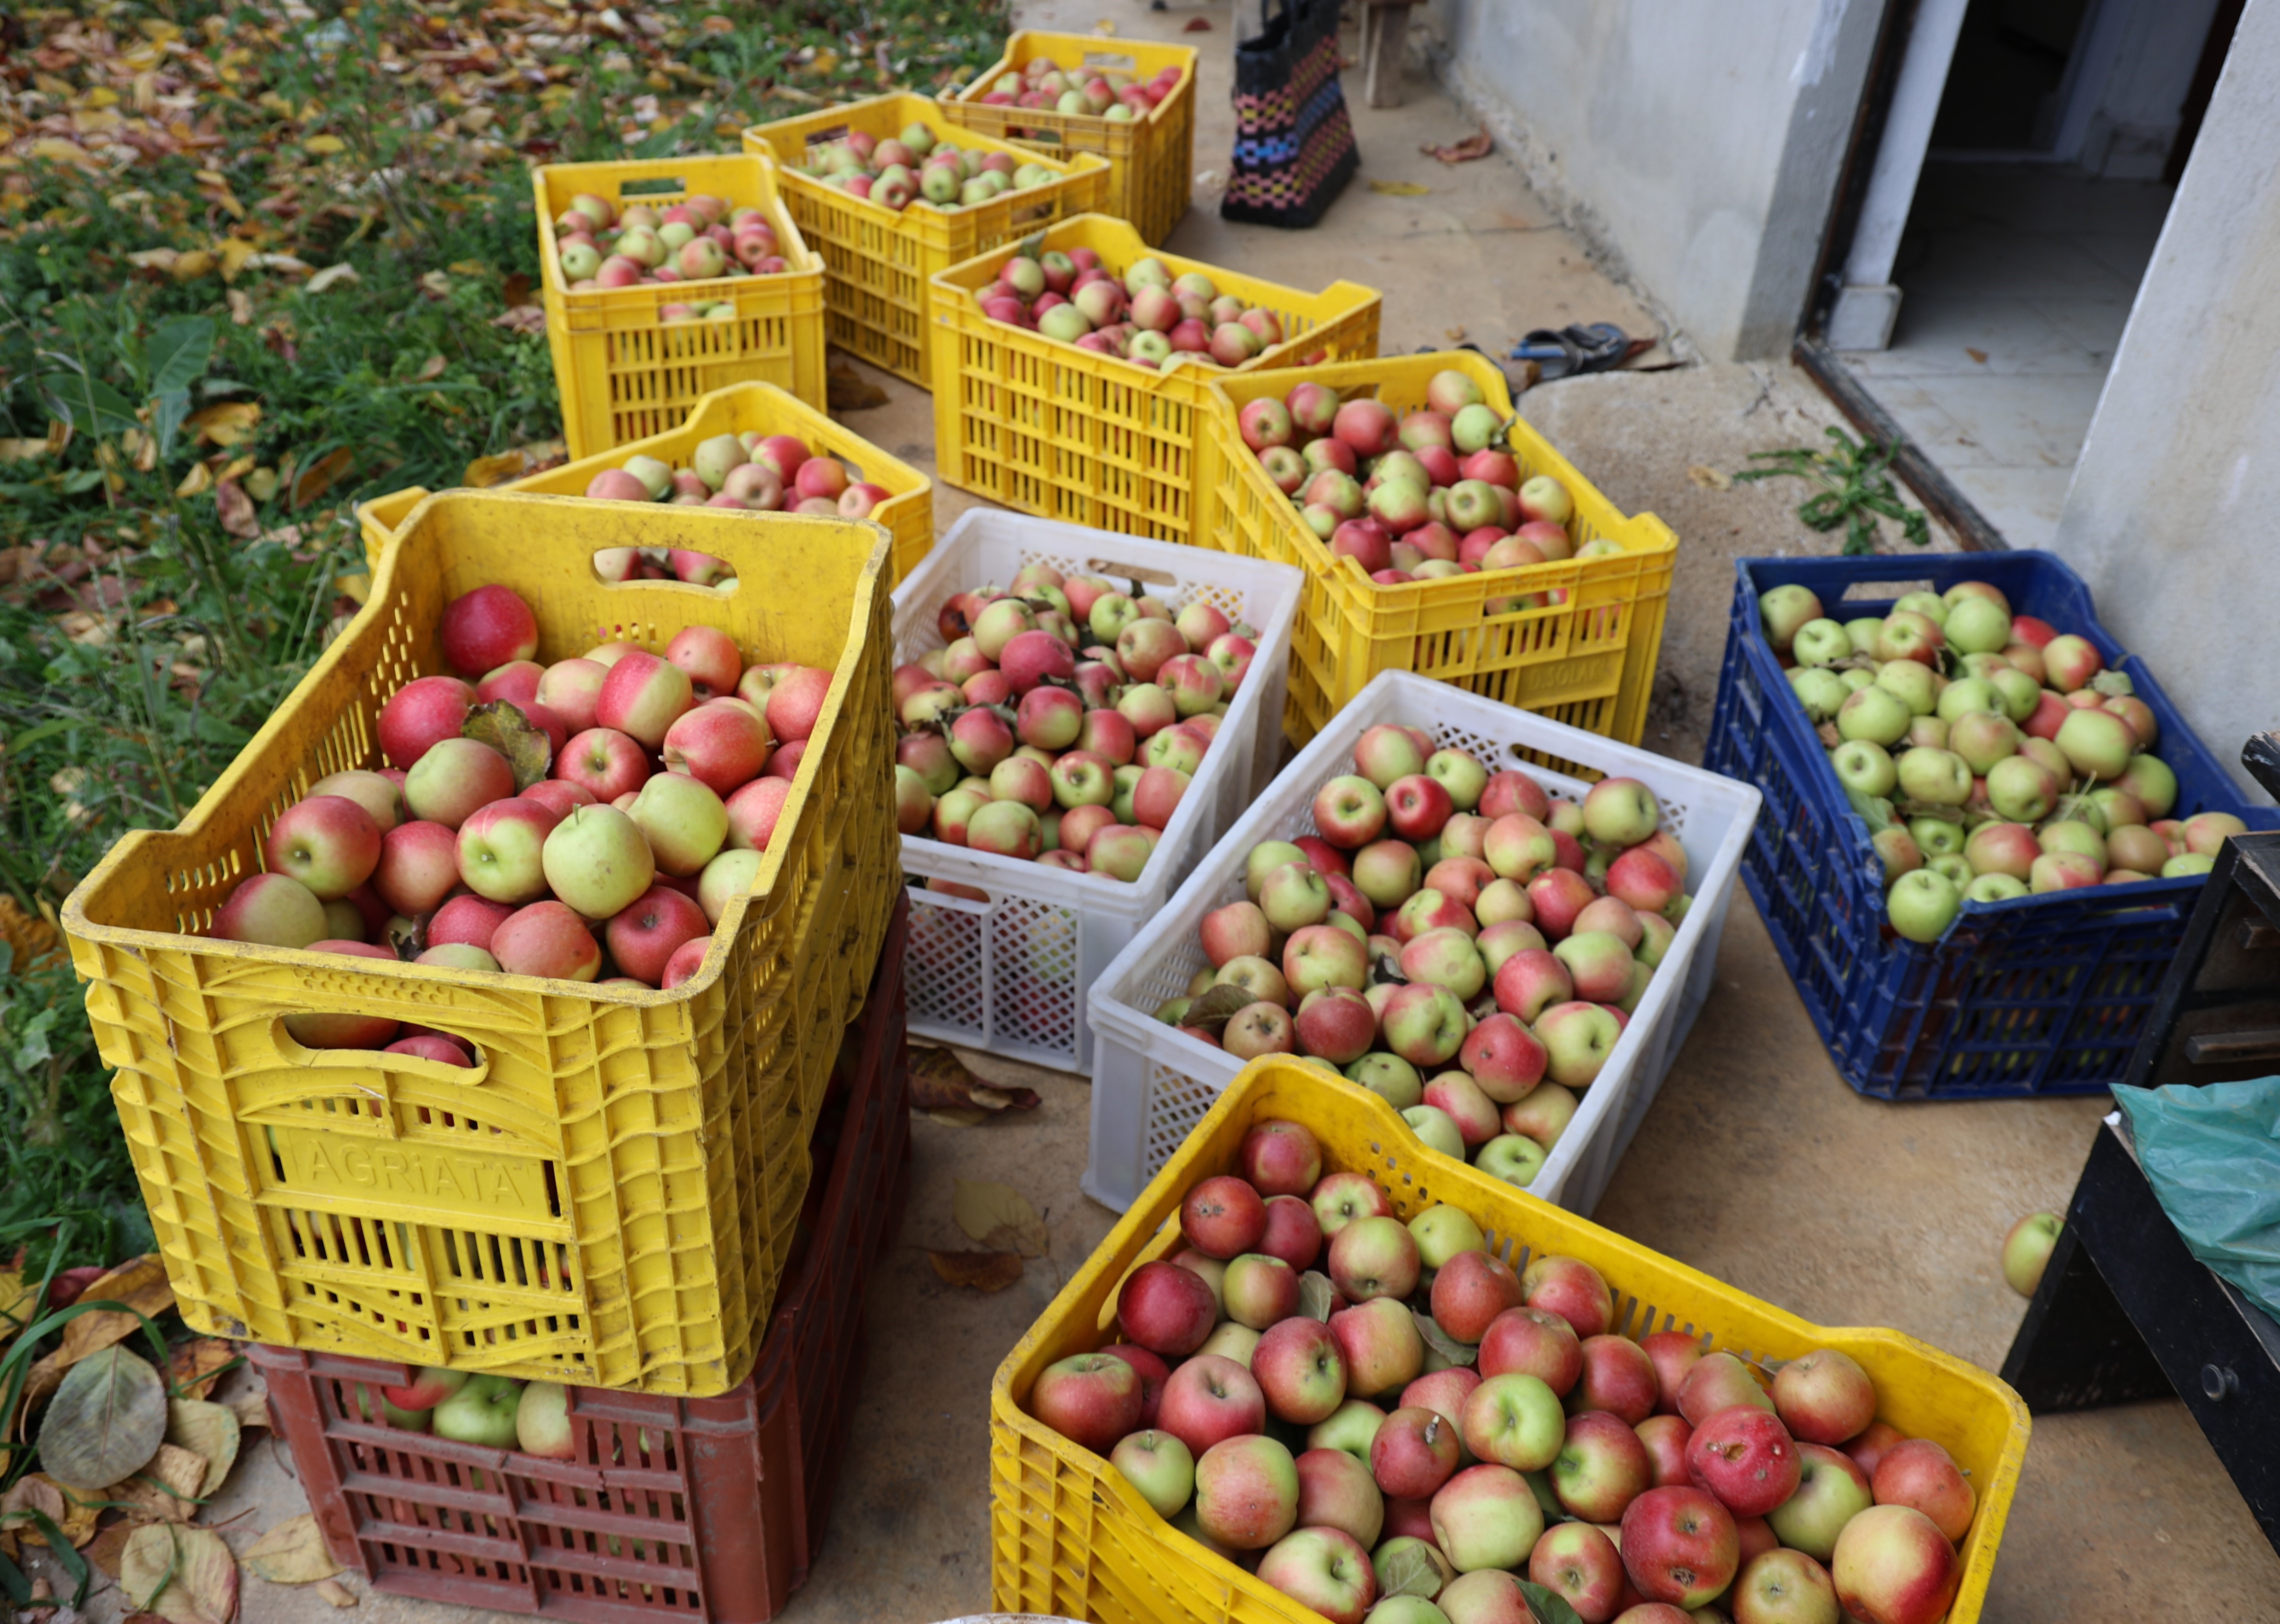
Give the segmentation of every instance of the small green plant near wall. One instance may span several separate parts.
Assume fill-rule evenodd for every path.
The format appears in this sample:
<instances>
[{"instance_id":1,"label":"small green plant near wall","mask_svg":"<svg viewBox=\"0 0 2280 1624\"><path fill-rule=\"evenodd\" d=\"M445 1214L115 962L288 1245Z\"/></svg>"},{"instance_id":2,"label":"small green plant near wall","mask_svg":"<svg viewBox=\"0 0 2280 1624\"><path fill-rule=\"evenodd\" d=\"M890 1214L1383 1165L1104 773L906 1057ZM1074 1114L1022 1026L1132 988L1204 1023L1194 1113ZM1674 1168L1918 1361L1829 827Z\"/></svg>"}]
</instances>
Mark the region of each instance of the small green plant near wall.
<instances>
[{"instance_id":1,"label":"small green plant near wall","mask_svg":"<svg viewBox=\"0 0 2280 1624\"><path fill-rule=\"evenodd\" d=\"M1842 552L1849 557L1875 554L1883 520L1899 521L1904 540L1912 546L1926 547L1931 540L1925 513L1905 504L1888 470L1899 446L1856 440L1842 428L1831 426L1824 431L1834 445L1827 450L1801 448L1750 453L1752 462L1763 465L1733 475L1737 481L1751 482L1774 478L1799 478L1822 488L1798 508L1799 519L1815 532L1827 533L1844 527L1846 535Z\"/></svg>"}]
</instances>

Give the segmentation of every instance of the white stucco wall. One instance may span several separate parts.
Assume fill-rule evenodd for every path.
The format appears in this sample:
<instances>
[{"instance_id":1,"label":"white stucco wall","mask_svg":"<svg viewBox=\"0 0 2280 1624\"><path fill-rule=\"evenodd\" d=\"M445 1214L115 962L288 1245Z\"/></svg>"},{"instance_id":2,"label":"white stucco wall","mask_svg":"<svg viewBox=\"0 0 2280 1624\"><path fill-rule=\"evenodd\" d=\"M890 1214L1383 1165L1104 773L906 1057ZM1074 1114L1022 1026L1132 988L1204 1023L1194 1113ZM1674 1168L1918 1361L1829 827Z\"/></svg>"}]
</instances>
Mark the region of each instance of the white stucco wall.
<instances>
[{"instance_id":1,"label":"white stucco wall","mask_svg":"<svg viewBox=\"0 0 2280 1624\"><path fill-rule=\"evenodd\" d=\"M1724 0L1712 5L1668 0L1431 0L1429 20L1437 63L1451 83L1508 138L1517 135L1531 179L1564 205L1674 317L1705 356L1724 360L1786 354L1798 327L1883 12L1883 0Z\"/></svg>"},{"instance_id":2,"label":"white stucco wall","mask_svg":"<svg viewBox=\"0 0 2280 1624\"><path fill-rule=\"evenodd\" d=\"M2063 509L2055 549L2089 581L2104 621L2149 665L2213 752L2248 787L2238 754L2249 735L2280 726L2280 681L2272 656L2280 612L2280 0L2250 0L2109 376Z\"/></svg>"}]
</instances>

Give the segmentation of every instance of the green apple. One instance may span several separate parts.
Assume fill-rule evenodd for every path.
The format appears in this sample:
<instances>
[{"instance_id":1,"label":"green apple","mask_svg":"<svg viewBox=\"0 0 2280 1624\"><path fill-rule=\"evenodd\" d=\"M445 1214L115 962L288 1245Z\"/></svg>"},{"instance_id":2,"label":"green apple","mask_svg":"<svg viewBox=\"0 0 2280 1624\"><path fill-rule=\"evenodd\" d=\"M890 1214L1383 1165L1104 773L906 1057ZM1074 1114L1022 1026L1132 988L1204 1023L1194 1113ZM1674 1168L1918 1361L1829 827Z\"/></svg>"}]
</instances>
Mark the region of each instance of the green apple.
<instances>
[{"instance_id":1,"label":"green apple","mask_svg":"<svg viewBox=\"0 0 2280 1624\"><path fill-rule=\"evenodd\" d=\"M1802 666L1791 671L1789 678L1792 689L1815 724L1835 717L1849 692L1836 673L1822 668Z\"/></svg>"},{"instance_id":2,"label":"green apple","mask_svg":"<svg viewBox=\"0 0 2280 1624\"><path fill-rule=\"evenodd\" d=\"M1446 1205L1435 1205L1409 1220L1408 1228L1417 1242L1420 1258L1425 1266L1437 1271L1459 1253L1485 1250L1485 1237L1476 1220L1460 1209ZM1462 1160L1461 1141L1455 1154Z\"/></svg>"},{"instance_id":3,"label":"green apple","mask_svg":"<svg viewBox=\"0 0 2280 1624\"><path fill-rule=\"evenodd\" d=\"M1475 1160L1480 1171L1520 1188L1527 1188L1546 1159L1545 1149L1532 1139L1518 1134L1503 1134L1483 1144Z\"/></svg>"},{"instance_id":4,"label":"green apple","mask_svg":"<svg viewBox=\"0 0 2280 1624\"><path fill-rule=\"evenodd\" d=\"M432 1417L435 1436L502 1451L518 1448L517 1416L524 1384L512 1378L477 1374L435 1407Z\"/></svg>"},{"instance_id":5,"label":"green apple","mask_svg":"<svg viewBox=\"0 0 2280 1624\"><path fill-rule=\"evenodd\" d=\"M1465 1144L1460 1129L1447 1112L1436 1106L1420 1104L1402 1110L1400 1114L1421 1143L1429 1148L1460 1161L1466 1160Z\"/></svg>"},{"instance_id":6,"label":"green apple","mask_svg":"<svg viewBox=\"0 0 2280 1624\"><path fill-rule=\"evenodd\" d=\"M2063 1226L2061 1219L2053 1212L2039 1212L2022 1217L2007 1235L2000 1255L2006 1281L2020 1295L2030 1297L2036 1293L2057 1238Z\"/></svg>"},{"instance_id":7,"label":"green apple","mask_svg":"<svg viewBox=\"0 0 2280 1624\"><path fill-rule=\"evenodd\" d=\"M1952 881L1930 868L1920 868L1899 877L1887 897L1887 911L1896 931L1905 939L1920 943L1936 943L1953 921L1961 904L1961 893Z\"/></svg>"},{"instance_id":8,"label":"green apple","mask_svg":"<svg viewBox=\"0 0 2280 1624\"><path fill-rule=\"evenodd\" d=\"M1887 750L1879 743L1862 737L1856 737L1839 746L1830 756L1831 764L1841 782L1869 797L1891 797L1898 782L1897 769ZM1863 694L1881 691L1870 689Z\"/></svg>"},{"instance_id":9,"label":"green apple","mask_svg":"<svg viewBox=\"0 0 2280 1624\"><path fill-rule=\"evenodd\" d=\"M1840 706L1836 718L1839 735L1844 739L1867 741L1883 748L1894 745L1906 735L1914 717L1906 703L1897 695L1872 683L1850 694Z\"/></svg>"}]
</instances>

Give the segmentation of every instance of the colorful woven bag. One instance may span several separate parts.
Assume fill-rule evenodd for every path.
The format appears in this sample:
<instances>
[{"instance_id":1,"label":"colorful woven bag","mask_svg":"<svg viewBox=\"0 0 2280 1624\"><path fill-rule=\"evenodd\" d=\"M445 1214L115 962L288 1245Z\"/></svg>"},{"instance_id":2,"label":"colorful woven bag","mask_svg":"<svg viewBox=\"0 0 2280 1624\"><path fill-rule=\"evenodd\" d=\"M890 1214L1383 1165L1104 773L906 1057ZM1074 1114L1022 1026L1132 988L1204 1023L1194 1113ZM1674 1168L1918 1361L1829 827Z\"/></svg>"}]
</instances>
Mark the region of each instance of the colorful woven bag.
<instances>
[{"instance_id":1,"label":"colorful woven bag","mask_svg":"<svg viewBox=\"0 0 2280 1624\"><path fill-rule=\"evenodd\" d=\"M1231 178L1220 209L1229 220L1293 227L1312 227L1318 220L1359 165L1359 156L1339 80L1338 0L1274 0L1259 36L1236 44L1235 103L1236 129Z\"/></svg>"}]
</instances>

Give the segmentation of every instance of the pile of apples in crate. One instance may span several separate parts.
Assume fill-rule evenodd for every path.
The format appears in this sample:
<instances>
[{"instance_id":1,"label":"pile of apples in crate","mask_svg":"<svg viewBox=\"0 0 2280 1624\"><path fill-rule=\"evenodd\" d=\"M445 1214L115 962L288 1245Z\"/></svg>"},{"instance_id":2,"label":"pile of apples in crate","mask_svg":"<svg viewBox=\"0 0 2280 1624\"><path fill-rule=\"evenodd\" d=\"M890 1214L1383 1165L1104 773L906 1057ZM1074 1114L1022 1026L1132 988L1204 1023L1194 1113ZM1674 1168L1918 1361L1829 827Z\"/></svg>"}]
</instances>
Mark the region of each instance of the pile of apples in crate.
<instances>
[{"instance_id":1,"label":"pile of apples in crate","mask_svg":"<svg viewBox=\"0 0 2280 1624\"><path fill-rule=\"evenodd\" d=\"M574 1459L574 1442L567 1406L568 1389L558 1384L441 1368L420 1368L411 1384L400 1387L356 1388L354 1402L366 1420L378 1419L397 1430L428 1434L454 1442L561 1460Z\"/></svg>"},{"instance_id":2,"label":"pile of apples in crate","mask_svg":"<svg viewBox=\"0 0 2280 1624\"><path fill-rule=\"evenodd\" d=\"M1303 1056L1385 1097L1428 1144L1519 1186L1531 1181L1610 1056L1686 912L1687 858L1647 787L1628 777L1602 780L1581 803L1552 799L1523 772L1490 770L1464 750L1436 749L1422 730L1382 724L1367 729L1354 747L1354 772L1323 785L1312 804L1315 835L1257 844L1245 858L1246 897L1205 916L1198 943L1209 963L1156 1017L1245 1060L1273 1052Z\"/></svg>"},{"instance_id":3,"label":"pile of apples in crate","mask_svg":"<svg viewBox=\"0 0 2280 1624\"><path fill-rule=\"evenodd\" d=\"M749 430L712 436L694 448L689 466L677 467L659 458L639 453L594 475L582 494L589 499L665 503L757 512L782 512L814 517L866 520L891 493L854 476L848 466L828 454L813 452L797 436ZM597 553L595 566L605 580L670 578L701 585L722 585L735 580L734 569L716 556L682 549L659 550L607 549Z\"/></svg>"},{"instance_id":4,"label":"pile of apples in crate","mask_svg":"<svg viewBox=\"0 0 2280 1624\"><path fill-rule=\"evenodd\" d=\"M897 712L897 810L901 832L1065 870L1136 881L1192 781L1257 651L1253 631L1200 598L1175 614L1154 596L1121 592L1112 581L1036 563L1024 566L1004 591L992 587L952 595L938 610L937 628L946 645L895 670L892 687Z\"/></svg>"},{"instance_id":5,"label":"pile of apples in crate","mask_svg":"<svg viewBox=\"0 0 2280 1624\"><path fill-rule=\"evenodd\" d=\"M913 122L894 137L881 139L865 131L853 131L842 139L812 146L796 170L820 182L898 212L918 203L946 211L987 203L1005 192L1026 190L1062 179L1060 172L1037 162L1023 162L1005 151L960 148L921 122Z\"/></svg>"},{"instance_id":6,"label":"pile of apples in crate","mask_svg":"<svg viewBox=\"0 0 2280 1624\"><path fill-rule=\"evenodd\" d=\"M988 92L976 99L982 104L1051 111L1064 115L1100 117L1110 122L1131 122L1144 117L1176 88L1182 74L1178 65L1167 65L1144 81L1120 71L1066 68L1042 56L998 78Z\"/></svg>"},{"instance_id":7,"label":"pile of apples in crate","mask_svg":"<svg viewBox=\"0 0 2280 1624\"><path fill-rule=\"evenodd\" d=\"M1066 254L1051 250L1036 258L1017 254L1001 266L998 279L974 294L986 317L1093 353L1110 354L1144 366L1160 367L1180 354L1226 367L1238 367L1286 337L1279 317L1263 306L1248 306L1236 294L1221 294L1212 278L1198 271L1175 275L1161 259L1151 255L1134 263L1121 279L1104 266L1094 250L1079 247Z\"/></svg>"},{"instance_id":8,"label":"pile of apples in crate","mask_svg":"<svg viewBox=\"0 0 2280 1624\"><path fill-rule=\"evenodd\" d=\"M2176 775L2156 754L2158 720L2122 673L2107 671L2096 644L2033 617L2014 614L2005 595L1987 582L1963 581L1942 594L1917 591L1898 600L1889 615L1837 622L1808 588L1784 584L1760 595L1761 623L1854 806L1871 826L1893 930L1914 943L1937 941L1967 900L1982 902L2206 873L2226 836L2245 832L2242 820L2217 811L2176 820Z\"/></svg>"},{"instance_id":9,"label":"pile of apples in crate","mask_svg":"<svg viewBox=\"0 0 2280 1624\"><path fill-rule=\"evenodd\" d=\"M1976 1495L1945 1449L1879 1422L1874 1382L1848 1354L1823 1348L1783 1364L1767 1384L1751 1364L1675 1330L1634 1341L1617 1333L1610 1287L1588 1262L1544 1254L1516 1274L1459 1207L1432 1205L1403 1225L1378 1185L1357 1172L1324 1172L1320 1143L1302 1124L1268 1120L1250 1129L1234 1174L1206 1177L1188 1190L1179 1217L1186 1251L1135 1269L1118 1290L1118 1344L1059 1361L1039 1374L1028 1403L1037 1420L1109 1460L1161 1517L1338 1624L1530 1624L1529 1584L1548 1589L1585 1624L1675 1624L1729 1616L1736 1624L1930 1624L1948 1611Z\"/></svg>"},{"instance_id":10,"label":"pile of apples in crate","mask_svg":"<svg viewBox=\"0 0 2280 1624\"><path fill-rule=\"evenodd\" d=\"M1237 416L1240 435L1272 482L1298 505L1305 522L1339 557L1352 557L1377 583L1390 585L1622 551L1616 543L1602 536L1575 547L1568 527L1575 508L1566 487L1547 474L1521 480L1519 464L1505 447L1509 425L1465 373L1445 369L1429 380L1426 406L1400 416L1378 399L1358 396L1343 401L1335 389L1316 381L1300 381L1280 400L1267 396L1246 403ZM1557 603L1565 595L1557 590L1490 603L1489 612Z\"/></svg>"},{"instance_id":11,"label":"pile of apples in crate","mask_svg":"<svg viewBox=\"0 0 2280 1624\"><path fill-rule=\"evenodd\" d=\"M544 667L535 663L537 620L518 593L492 584L452 599L441 618L444 659L463 676L430 675L404 683L381 705L374 728L387 766L332 774L279 816L266 842L266 871L242 881L218 912L210 933L218 938L328 953L649 989L675 987L697 972L728 904L750 891L828 693L831 672L786 663L747 666L732 638L711 627L686 627L659 654L620 641ZM358 1013L287 1016L290 1034L309 1048L377 1048L466 1065L458 1040Z\"/></svg>"},{"instance_id":12,"label":"pile of apples in crate","mask_svg":"<svg viewBox=\"0 0 2280 1624\"><path fill-rule=\"evenodd\" d=\"M573 291L770 274L789 271L774 227L759 208L736 207L716 196L696 194L662 208L635 202L620 211L611 200L594 194L579 194L555 220L557 268ZM736 318L734 303L705 300L660 305L658 317L664 321Z\"/></svg>"}]
</instances>

